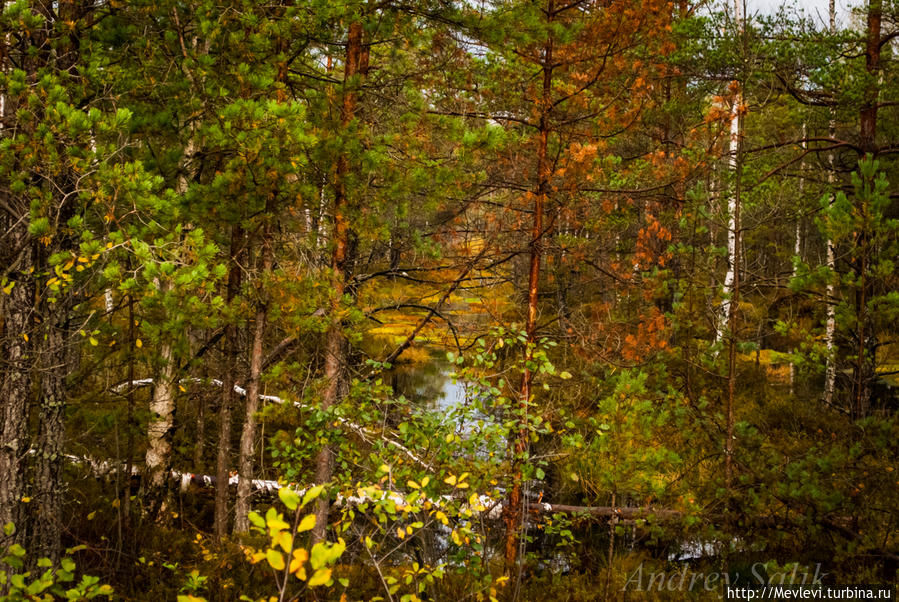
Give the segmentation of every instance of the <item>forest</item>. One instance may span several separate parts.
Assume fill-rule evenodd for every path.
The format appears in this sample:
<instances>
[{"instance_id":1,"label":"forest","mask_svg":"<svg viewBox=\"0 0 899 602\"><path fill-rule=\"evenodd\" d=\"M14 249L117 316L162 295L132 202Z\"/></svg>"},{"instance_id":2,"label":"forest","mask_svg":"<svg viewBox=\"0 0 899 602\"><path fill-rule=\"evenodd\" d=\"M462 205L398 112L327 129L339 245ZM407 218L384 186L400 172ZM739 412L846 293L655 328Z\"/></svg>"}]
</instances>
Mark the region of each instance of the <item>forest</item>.
<instances>
[{"instance_id":1,"label":"forest","mask_svg":"<svg viewBox=\"0 0 899 602\"><path fill-rule=\"evenodd\" d=\"M739 0L6 0L0 16L0 596L5 600L349 601L721 600L728 586L881 584L896 587L899 577L899 188L899 0L787 5L773 11Z\"/></svg>"}]
</instances>

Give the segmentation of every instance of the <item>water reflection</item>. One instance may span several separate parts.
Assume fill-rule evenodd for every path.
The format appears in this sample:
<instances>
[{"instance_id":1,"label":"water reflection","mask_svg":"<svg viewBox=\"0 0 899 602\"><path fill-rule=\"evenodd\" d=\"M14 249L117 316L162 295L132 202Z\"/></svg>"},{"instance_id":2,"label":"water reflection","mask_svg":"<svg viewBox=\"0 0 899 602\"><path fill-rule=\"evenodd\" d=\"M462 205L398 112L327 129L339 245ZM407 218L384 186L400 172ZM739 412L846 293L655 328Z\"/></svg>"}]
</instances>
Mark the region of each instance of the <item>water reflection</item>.
<instances>
[{"instance_id":1,"label":"water reflection","mask_svg":"<svg viewBox=\"0 0 899 602\"><path fill-rule=\"evenodd\" d=\"M429 361L398 365L392 372L390 383L396 396L403 396L417 405L442 413L447 413L464 405L466 397L466 391L463 383L452 378L454 367L443 358L436 356Z\"/></svg>"}]
</instances>

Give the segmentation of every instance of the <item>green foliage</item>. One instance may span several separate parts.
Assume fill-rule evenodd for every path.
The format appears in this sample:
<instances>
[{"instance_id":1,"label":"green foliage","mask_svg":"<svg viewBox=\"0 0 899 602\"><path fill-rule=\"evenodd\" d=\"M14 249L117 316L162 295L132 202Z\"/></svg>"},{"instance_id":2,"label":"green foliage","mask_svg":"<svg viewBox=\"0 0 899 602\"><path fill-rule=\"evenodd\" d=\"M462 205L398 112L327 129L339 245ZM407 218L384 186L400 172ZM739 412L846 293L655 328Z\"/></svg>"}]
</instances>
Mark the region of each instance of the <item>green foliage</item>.
<instances>
[{"instance_id":1,"label":"green foliage","mask_svg":"<svg viewBox=\"0 0 899 602\"><path fill-rule=\"evenodd\" d=\"M6 592L3 599L12 602L29 600L34 601L70 600L75 601L90 600L102 597L109 598L114 594L111 586L100 583L100 578L82 574L80 581L76 579L76 565L71 555L85 548L81 546L67 549L57 565L53 564L50 559L44 558L36 560L36 569L24 570L30 563L27 557L27 552L20 544L12 544L5 549L0 560L0 587ZM10 523L4 526L4 534L10 536L15 530L14 526Z\"/></svg>"},{"instance_id":2,"label":"green foliage","mask_svg":"<svg viewBox=\"0 0 899 602\"><path fill-rule=\"evenodd\" d=\"M797 274L790 284L794 290L821 295L830 285L837 293L826 301L833 305L838 342L837 357L830 358L841 366L855 366L854 370L861 370L868 387L877 376L878 357L876 351L880 341L891 338L899 313L899 298L896 294L895 259L899 250L899 220L892 216L888 181L878 162L869 158L860 162L852 177L853 192L851 196L839 191L835 195L822 197L820 214L816 223L823 237L830 241L841 259L834 265L811 265L796 258ZM829 352L819 335L821 326L810 331L809 342L799 355L799 359L812 360L811 367L821 370ZM852 342L861 328L865 330L864 354L859 358L858 343ZM851 407L853 402L845 399L846 406ZM790 325L784 324L780 327L786 331Z\"/></svg>"},{"instance_id":3,"label":"green foliage","mask_svg":"<svg viewBox=\"0 0 899 602\"><path fill-rule=\"evenodd\" d=\"M563 473L584 481L583 486L598 492L613 493L641 500L673 499L672 487L681 468L683 460L676 450L668 446L672 434L683 419L681 397L674 391L653 392L649 389L649 373L624 370L610 377L602 385L609 393L597 399L595 412L567 437L567 443L580 452L566 464Z\"/></svg>"}]
</instances>

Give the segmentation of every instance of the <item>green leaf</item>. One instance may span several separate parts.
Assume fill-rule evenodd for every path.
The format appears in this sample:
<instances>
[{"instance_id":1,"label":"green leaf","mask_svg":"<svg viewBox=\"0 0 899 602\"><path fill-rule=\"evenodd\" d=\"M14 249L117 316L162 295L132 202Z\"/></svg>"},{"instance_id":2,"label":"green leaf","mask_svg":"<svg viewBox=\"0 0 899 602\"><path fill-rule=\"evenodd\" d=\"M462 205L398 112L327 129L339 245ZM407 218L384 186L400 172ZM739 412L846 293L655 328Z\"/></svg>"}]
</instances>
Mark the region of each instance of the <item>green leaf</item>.
<instances>
[{"instance_id":1,"label":"green leaf","mask_svg":"<svg viewBox=\"0 0 899 602\"><path fill-rule=\"evenodd\" d=\"M290 510L296 510L300 500L299 494L291 488L285 487L281 487L278 491L278 495L283 504Z\"/></svg>"},{"instance_id":2,"label":"green leaf","mask_svg":"<svg viewBox=\"0 0 899 602\"><path fill-rule=\"evenodd\" d=\"M305 507L309 502L319 497L324 489L324 485L318 485L308 489L305 493L302 500L301 507Z\"/></svg>"},{"instance_id":3,"label":"green leaf","mask_svg":"<svg viewBox=\"0 0 899 602\"><path fill-rule=\"evenodd\" d=\"M259 514L252 510L249 514L249 520L252 524L261 529L265 529L265 520Z\"/></svg>"}]
</instances>

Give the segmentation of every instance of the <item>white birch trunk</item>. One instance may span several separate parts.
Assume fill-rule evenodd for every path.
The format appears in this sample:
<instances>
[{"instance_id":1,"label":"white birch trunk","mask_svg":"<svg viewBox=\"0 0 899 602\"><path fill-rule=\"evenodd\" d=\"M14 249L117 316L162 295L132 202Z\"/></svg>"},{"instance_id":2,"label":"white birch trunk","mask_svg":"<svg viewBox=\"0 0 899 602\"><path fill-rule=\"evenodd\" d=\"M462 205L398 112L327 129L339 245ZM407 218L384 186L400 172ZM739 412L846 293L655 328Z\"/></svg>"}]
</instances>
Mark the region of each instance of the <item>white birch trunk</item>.
<instances>
[{"instance_id":1,"label":"white birch trunk","mask_svg":"<svg viewBox=\"0 0 899 602\"><path fill-rule=\"evenodd\" d=\"M146 455L146 464L148 481L152 487L162 487L165 483L170 465L172 448L171 441L174 426L175 394L177 385L175 381L176 369L173 346L169 343L163 342L160 346L160 366L149 406L150 416L148 427L148 447Z\"/></svg>"},{"instance_id":2,"label":"white birch trunk","mask_svg":"<svg viewBox=\"0 0 899 602\"><path fill-rule=\"evenodd\" d=\"M722 301L716 328L716 344L722 341L732 309L731 297L733 293L735 278L735 262L737 238L737 225L735 221L737 197L732 189L728 196L727 204L728 226L728 238L727 253L728 267L724 282L724 297ZM732 105L729 147L728 166L732 174L737 172L737 156L740 134L740 118L739 114L742 104L742 93L738 90L735 95Z\"/></svg>"},{"instance_id":3,"label":"white birch trunk","mask_svg":"<svg viewBox=\"0 0 899 602\"><path fill-rule=\"evenodd\" d=\"M805 163L804 158L800 164L799 193L800 209L797 215L796 221L795 232L794 257L798 259L801 258L802 234L802 204L804 195L805 181L804 173L805 169ZM794 362L790 362L790 369L789 379L790 391L790 395L795 395L795 389L796 367ZM805 139L807 135L807 126L803 122L802 129L802 135L803 141L801 145L804 151L807 147ZM798 262L794 264L793 273L794 279L798 274Z\"/></svg>"},{"instance_id":4,"label":"white birch trunk","mask_svg":"<svg viewBox=\"0 0 899 602\"><path fill-rule=\"evenodd\" d=\"M825 330L825 343L827 354L825 374L824 397L825 404L832 406L836 371L835 344L835 307L834 302L835 288L831 278L826 286L826 294L827 314ZM833 271L835 264L833 242L828 235L826 242L826 258L828 268ZM828 181L831 191L834 184L834 155L832 149L828 155ZM831 34L836 34L836 21L835 0L830 0L829 5L830 30ZM832 116L829 126L829 137L833 138L835 134L835 123Z\"/></svg>"}]
</instances>

